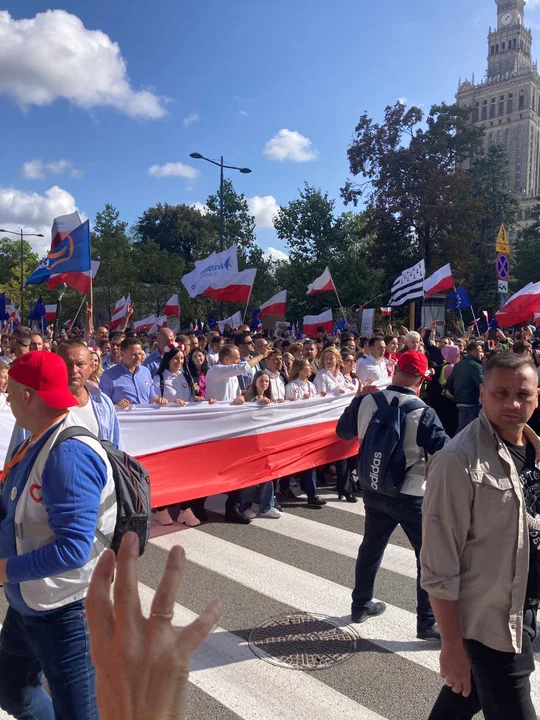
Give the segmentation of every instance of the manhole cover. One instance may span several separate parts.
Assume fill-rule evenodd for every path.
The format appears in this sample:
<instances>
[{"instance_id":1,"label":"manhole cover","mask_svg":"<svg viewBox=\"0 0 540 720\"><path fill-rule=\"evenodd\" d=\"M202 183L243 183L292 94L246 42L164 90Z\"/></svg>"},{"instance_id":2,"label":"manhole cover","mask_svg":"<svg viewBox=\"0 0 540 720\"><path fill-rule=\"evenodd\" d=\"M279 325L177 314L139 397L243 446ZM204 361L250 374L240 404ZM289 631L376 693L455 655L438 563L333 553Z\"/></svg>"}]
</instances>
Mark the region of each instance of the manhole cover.
<instances>
[{"instance_id":1,"label":"manhole cover","mask_svg":"<svg viewBox=\"0 0 540 720\"><path fill-rule=\"evenodd\" d=\"M303 613L297 613L267 620L252 630L249 637L249 644L255 655L270 663L291 669L308 671L326 668L349 659L355 653L359 637L350 626L340 626L337 620L326 616Z\"/></svg>"}]
</instances>

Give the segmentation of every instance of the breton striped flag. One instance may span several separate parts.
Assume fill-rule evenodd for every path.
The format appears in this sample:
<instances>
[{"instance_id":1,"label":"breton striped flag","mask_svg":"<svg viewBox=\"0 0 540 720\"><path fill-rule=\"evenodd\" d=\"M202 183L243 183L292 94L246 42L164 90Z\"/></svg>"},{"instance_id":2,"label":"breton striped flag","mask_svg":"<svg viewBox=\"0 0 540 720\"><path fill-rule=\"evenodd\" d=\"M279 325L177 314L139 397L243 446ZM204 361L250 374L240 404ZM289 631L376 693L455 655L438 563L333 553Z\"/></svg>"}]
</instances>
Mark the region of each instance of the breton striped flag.
<instances>
[{"instance_id":1,"label":"breton striped flag","mask_svg":"<svg viewBox=\"0 0 540 720\"><path fill-rule=\"evenodd\" d=\"M423 259L420 262L402 272L400 276L395 281L391 290L390 306L400 306L406 303L419 299L423 299L424 295L425 263Z\"/></svg>"}]
</instances>

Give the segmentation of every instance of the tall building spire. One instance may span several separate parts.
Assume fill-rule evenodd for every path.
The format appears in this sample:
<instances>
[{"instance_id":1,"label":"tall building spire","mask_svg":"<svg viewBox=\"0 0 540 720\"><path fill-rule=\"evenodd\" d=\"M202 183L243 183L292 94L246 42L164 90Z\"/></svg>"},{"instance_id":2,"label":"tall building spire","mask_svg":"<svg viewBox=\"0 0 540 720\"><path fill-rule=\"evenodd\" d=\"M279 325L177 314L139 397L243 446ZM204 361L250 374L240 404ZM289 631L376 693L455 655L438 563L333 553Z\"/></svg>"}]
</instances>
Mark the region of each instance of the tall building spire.
<instances>
[{"instance_id":1,"label":"tall building spire","mask_svg":"<svg viewBox=\"0 0 540 720\"><path fill-rule=\"evenodd\" d=\"M497 29L488 34L488 65L487 78L493 80L506 77L525 69L530 69L532 65L531 49L532 43L532 36L530 31L524 27L525 0L496 0L497 10Z\"/></svg>"}]
</instances>

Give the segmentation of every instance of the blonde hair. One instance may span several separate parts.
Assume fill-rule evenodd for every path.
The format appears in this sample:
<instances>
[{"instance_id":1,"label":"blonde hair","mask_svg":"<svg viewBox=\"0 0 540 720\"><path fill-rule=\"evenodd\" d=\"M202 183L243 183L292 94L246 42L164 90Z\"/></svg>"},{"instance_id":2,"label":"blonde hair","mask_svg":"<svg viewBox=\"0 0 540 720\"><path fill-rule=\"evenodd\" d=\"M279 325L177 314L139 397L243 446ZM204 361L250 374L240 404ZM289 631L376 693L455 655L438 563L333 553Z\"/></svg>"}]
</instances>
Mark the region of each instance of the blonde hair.
<instances>
[{"instance_id":1,"label":"blonde hair","mask_svg":"<svg viewBox=\"0 0 540 720\"><path fill-rule=\"evenodd\" d=\"M310 367L310 372L312 369L311 365L308 359L295 359L289 373L289 379L291 382L299 377L300 371L305 368L306 364Z\"/></svg>"},{"instance_id":2,"label":"blonde hair","mask_svg":"<svg viewBox=\"0 0 540 720\"><path fill-rule=\"evenodd\" d=\"M342 366L343 362L341 354L339 350L333 346L329 346L322 352L319 359L320 366L321 370L325 368L324 363L324 359L327 354L332 354L336 357L337 363L337 367L338 371L341 366Z\"/></svg>"},{"instance_id":3,"label":"blonde hair","mask_svg":"<svg viewBox=\"0 0 540 720\"><path fill-rule=\"evenodd\" d=\"M100 354L94 351L90 351L90 356L96 356L98 360L98 366L96 370L91 373L89 380L96 383L99 383L99 380L104 371L102 365L101 358Z\"/></svg>"}]
</instances>

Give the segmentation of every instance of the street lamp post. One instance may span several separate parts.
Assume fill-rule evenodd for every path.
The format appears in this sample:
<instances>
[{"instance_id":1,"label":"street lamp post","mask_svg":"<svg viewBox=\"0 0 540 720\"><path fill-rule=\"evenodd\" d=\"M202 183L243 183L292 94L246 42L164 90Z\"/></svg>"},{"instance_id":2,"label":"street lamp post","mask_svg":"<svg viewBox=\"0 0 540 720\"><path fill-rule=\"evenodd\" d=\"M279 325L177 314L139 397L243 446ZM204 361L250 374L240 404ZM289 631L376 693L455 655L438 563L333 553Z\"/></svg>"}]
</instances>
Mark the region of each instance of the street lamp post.
<instances>
[{"instance_id":1,"label":"street lamp post","mask_svg":"<svg viewBox=\"0 0 540 720\"><path fill-rule=\"evenodd\" d=\"M3 229L0 229L0 233L6 233L18 236L20 236L20 302L21 324L23 321L23 312L24 290L24 237L44 237L44 234L25 233L21 227L20 232L16 232Z\"/></svg>"},{"instance_id":2,"label":"street lamp post","mask_svg":"<svg viewBox=\"0 0 540 720\"><path fill-rule=\"evenodd\" d=\"M190 154L190 157L197 159L202 159L210 163L220 167L220 238L220 251L223 251L224 241L224 168L236 170L244 174L248 174L252 172L251 169L245 167L241 168L236 166L224 165L224 160L222 155L220 159L220 162L210 159L198 153L195 152ZM220 320L223 320L223 300L220 303Z\"/></svg>"}]
</instances>

